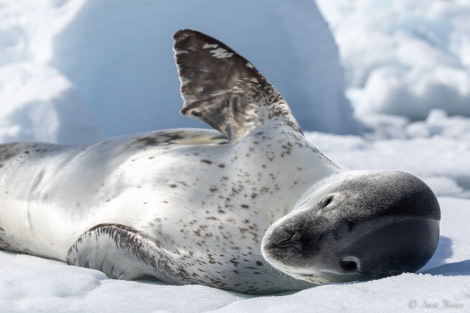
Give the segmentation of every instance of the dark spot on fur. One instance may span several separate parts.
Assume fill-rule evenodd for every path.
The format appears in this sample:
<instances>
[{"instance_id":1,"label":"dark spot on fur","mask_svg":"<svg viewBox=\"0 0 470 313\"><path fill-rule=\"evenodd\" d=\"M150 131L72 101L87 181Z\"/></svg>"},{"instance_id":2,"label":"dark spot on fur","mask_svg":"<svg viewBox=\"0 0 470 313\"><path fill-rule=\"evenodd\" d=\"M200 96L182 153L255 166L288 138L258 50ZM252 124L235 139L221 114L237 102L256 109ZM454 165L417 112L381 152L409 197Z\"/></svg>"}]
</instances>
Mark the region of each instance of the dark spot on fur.
<instances>
[{"instance_id":1,"label":"dark spot on fur","mask_svg":"<svg viewBox=\"0 0 470 313\"><path fill-rule=\"evenodd\" d=\"M355 224L353 223L355 222L350 221L346 221L346 223L348 227L348 232L351 232Z\"/></svg>"},{"instance_id":2,"label":"dark spot on fur","mask_svg":"<svg viewBox=\"0 0 470 313\"><path fill-rule=\"evenodd\" d=\"M201 163L212 164L212 161L205 159L201 159Z\"/></svg>"},{"instance_id":3,"label":"dark spot on fur","mask_svg":"<svg viewBox=\"0 0 470 313\"><path fill-rule=\"evenodd\" d=\"M239 262L236 261L232 259L231 261L230 259L230 263L231 263L236 267L238 267Z\"/></svg>"}]
</instances>

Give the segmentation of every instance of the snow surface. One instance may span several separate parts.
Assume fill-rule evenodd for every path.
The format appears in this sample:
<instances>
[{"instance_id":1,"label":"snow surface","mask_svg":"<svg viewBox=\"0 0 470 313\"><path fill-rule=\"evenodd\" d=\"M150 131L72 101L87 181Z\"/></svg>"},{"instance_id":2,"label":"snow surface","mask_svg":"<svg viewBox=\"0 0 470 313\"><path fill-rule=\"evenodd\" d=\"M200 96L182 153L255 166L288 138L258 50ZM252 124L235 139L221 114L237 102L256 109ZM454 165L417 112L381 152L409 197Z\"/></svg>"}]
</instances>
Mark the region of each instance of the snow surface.
<instances>
[{"instance_id":1,"label":"snow surface","mask_svg":"<svg viewBox=\"0 0 470 313\"><path fill-rule=\"evenodd\" d=\"M33 140L74 143L123 134L170 127L203 126L177 115L182 102L178 92L179 85L171 51L171 35L179 28L196 28L223 40L252 61L285 95L306 130L306 137L326 155L345 169L392 169L410 172L427 182L438 196L442 212L440 243L434 257L417 275L409 273L374 281L325 285L290 294L254 297L201 286L172 286L153 281L122 281L109 279L103 273L37 257L0 251L0 312L409 312L430 312L437 311L470 312L470 237L468 231L470 212L470 111L469 93L470 42L468 21L470 2L466 0L401 1L363 0L317 1L332 29L339 46L348 86L347 95L353 102L365 133L361 134L343 92L344 86L337 48L327 25L312 1L288 1L272 0L249 2L142 0L116 3L111 0L0 0L0 141Z\"/></svg>"}]
</instances>

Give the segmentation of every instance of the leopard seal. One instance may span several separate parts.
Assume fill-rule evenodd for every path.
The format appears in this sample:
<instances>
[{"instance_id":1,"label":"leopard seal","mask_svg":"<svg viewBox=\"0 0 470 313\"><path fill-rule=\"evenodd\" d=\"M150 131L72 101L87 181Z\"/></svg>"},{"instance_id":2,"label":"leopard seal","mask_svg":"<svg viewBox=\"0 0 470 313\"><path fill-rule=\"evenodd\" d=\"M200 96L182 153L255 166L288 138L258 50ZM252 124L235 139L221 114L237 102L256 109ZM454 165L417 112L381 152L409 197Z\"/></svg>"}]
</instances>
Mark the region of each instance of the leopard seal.
<instances>
[{"instance_id":1,"label":"leopard seal","mask_svg":"<svg viewBox=\"0 0 470 313\"><path fill-rule=\"evenodd\" d=\"M197 31L181 30L174 35L174 49L184 103L182 115L202 120L216 130L174 129L116 138L88 144L67 145L27 142L0 145L0 248L64 261L69 264L101 270L111 278L130 279L151 276L170 284L199 284L246 293L272 293L306 288L321 283L372 279L418 270L434 254L439 236L439 205L432 191L419 179L409 174L392 171L343 171L308 142L283 97L249 62L223 43Z\"/></svg>"}]
</instances>

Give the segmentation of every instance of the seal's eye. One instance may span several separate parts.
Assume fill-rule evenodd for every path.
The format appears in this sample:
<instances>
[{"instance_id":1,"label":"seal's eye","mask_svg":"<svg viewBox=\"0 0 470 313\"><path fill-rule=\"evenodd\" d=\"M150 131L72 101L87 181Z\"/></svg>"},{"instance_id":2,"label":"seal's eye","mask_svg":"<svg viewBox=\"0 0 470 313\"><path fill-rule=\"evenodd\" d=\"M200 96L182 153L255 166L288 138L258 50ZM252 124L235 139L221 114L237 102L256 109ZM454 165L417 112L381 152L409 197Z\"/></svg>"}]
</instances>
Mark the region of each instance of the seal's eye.
<instances>
[{"instance_id":1,"label":"seal's eye","mask_svg":"<svg viewBox=\"0 0 470 313\"><path fill-rule=\"evenodd\" d=\"M322 200L319 204L319 208L322 209L328 206L333 200L333 195L331 195Z\"/></svg>"}]
</instances>

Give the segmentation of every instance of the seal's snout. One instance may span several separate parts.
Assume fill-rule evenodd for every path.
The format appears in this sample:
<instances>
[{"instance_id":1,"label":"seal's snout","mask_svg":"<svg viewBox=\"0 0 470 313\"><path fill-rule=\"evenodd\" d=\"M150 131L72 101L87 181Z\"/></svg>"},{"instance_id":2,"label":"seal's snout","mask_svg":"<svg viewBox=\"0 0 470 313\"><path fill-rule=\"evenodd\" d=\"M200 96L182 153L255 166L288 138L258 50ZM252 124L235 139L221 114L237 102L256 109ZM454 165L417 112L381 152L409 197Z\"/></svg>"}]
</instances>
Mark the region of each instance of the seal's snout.
<instances>
[{"instance_id":1,"label":"seal's snout","mask_svg":"<svg viewBox=\"0 0 470 313\"><path fill-rule=\"evenodd\" d=\"M390 218L382 221L370 221L360 226L361 230L370 230L362 236L358 236L358 240L352 242L348 245L341 249L340 254L345 255L339 263L345 274L356 274L355 280L367 280L380 278L400 274L404 272L415 272L427 263L434 253L439 239L439 222L436 220L421 218L404 218L402 219Z\"/></svg>"},{"instance_id":2,"label":"seal's snout","mask_svg":"<svg viewBox=\"0 0 470 313\"><path fill-rule=\"evenodd\" d=\"M369 178L371 182L364 185L366 194L360 201L364 207L368 207L370 212L357 217L357 229L353 233L355 239L345 243L339 253L357 261L354 263L341 263L343 269L354 268L360 263L358 279L365 280L395 275L405 272L415 272L427 263L436 250L439 238L439 228L440 210L436 197L426 184L412 175L400 172L377 172Z\"/></svg>"},{"instance_id":3,"label":"seal's snout","mask_svg":"<svg viewBox=\"0 0 470 313\"><path fill-rule=\"evenodd\" d=\"M389 171L385 172L357 172L330 178L323 186L312 192L311 201L302 201L302 207L271 226L263 241L263 255L275 267L296 278L319 283L337 281L368 280L380 278L407 272L415 272L427 263L436 250L439 238L440 209L436 197L426 184L410 174Z\"/></svg>"}]
</instances>

